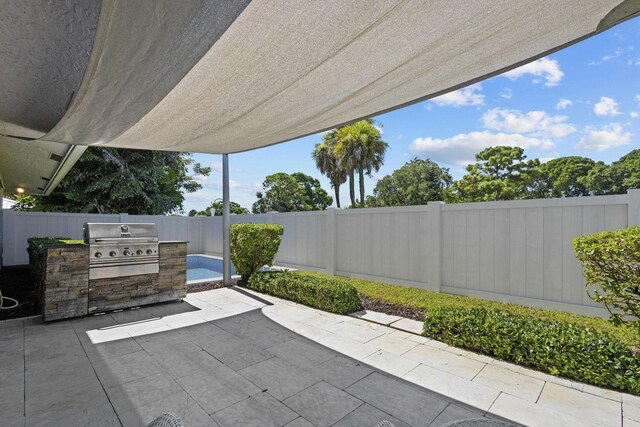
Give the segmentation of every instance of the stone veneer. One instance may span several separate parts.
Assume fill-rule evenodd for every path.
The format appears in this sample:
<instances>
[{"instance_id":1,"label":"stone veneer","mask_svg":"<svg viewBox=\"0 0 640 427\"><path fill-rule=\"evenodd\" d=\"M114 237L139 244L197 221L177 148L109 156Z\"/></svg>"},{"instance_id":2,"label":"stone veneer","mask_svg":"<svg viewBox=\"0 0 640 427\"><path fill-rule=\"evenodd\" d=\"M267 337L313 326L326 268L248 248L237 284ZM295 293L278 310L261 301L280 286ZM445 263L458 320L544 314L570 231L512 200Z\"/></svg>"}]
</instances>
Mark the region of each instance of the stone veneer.
<instances>
[{"instance_id":1,"label":"stone veneer","mask_svg":"<svg viewBox=\"0 0 640 427\"><path fill-rule=\"evenodd\" d=\"M89 276L88 272L89 254L89 246L82 244L72 245L54 245L45 247L43 259L46 265L42 267L42 301L44 320L49 321L82 316L87 314L89 288L88 288Z\"/></svg>"},{"instance_id":2,"label":"stone veneer","mask_svg":"<svg viewBox=\"0 0 640 427\"><path fill-rule=\"evenodd\" d=\"M160 242L159 249L160 274L153 274L93 280L88 279L89 259L89 251L86 245L60 245L46 247L46 270L43 280L43 296L44 318L47 321L83 316L92 313L132 307L184 298L186 294L186 264L187 242Z\"/></svg>"},{"instance_id":3,"label":"stone veneer","mask_svg":"<svg viewBox=\"0 0 640 427\"><path fill-rule=\"evenodd\" d=\"M187 242L163 242L159 244L160 274L152 274L90 280L89 285L89 313L101 312L150 304L184 298L186 294L186 264Z\"/></svg>"}]
</instances>

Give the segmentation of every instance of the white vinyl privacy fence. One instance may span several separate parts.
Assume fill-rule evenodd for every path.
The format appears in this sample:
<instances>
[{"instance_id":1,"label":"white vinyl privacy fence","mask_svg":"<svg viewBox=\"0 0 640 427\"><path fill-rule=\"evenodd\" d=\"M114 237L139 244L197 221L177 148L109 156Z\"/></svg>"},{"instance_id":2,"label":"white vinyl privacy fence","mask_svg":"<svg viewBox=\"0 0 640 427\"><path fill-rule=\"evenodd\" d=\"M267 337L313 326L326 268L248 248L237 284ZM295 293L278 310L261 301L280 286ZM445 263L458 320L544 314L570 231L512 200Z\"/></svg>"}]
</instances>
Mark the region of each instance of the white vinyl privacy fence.
<instances>
[{"instance_id":1,"label":"white vinyl privacy fence","mask_svg":"<svg viewBox=\"0 0 640 427\"><path fill-rule=\"evenodd\" d=\"M436 291L479 297L588 314L605 315L605 311L590 300L586 293L581 267L574 255L571 242L573 237L605 230L612 230L640 224L640 190L632 190L626 195L458 204L431 203L425 206L284 213L271 213L256 215L231 215L232 222L280 223L284 226L284 236L276 261L278 265L326 273L406 285ZM26 239L33 236L66 236L81 239L83 222L156 222L161 240L188 240L188 252L222 255L222 217L140 216L17 212L4 209L1 218L0 238L4 266L27 264Z\"/></svg>"}]
</instances>

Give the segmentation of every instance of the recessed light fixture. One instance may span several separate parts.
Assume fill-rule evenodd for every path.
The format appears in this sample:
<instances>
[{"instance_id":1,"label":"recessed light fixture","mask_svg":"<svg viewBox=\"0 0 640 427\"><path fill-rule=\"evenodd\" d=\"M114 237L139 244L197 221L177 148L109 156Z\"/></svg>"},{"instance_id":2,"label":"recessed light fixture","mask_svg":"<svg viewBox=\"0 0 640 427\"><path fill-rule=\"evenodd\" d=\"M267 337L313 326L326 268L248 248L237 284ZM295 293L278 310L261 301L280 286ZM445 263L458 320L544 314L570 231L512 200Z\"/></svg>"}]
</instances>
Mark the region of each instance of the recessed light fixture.
<instances>
[{"instance_id":1,"label":"recessed light fixture","mask_svg":"<svg viewBox=\"0 0 640 427\"><path fill-rule=\"evenodd\" d=\"M25 190L23 187L17 187L16 190L17 193L22 194L26 191Z\"/></svg>"}]
</instances>

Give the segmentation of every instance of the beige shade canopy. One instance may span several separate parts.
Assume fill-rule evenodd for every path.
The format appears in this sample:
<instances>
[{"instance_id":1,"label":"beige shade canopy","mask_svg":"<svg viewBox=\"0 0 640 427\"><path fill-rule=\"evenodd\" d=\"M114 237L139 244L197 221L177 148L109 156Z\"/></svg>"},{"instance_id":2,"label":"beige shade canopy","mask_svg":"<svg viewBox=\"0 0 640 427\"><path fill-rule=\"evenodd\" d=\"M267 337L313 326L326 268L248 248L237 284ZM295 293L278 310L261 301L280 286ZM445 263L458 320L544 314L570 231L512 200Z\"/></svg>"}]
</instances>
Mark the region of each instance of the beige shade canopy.
<instances>
[{"instance_id":1,"label":"beige shade canopy","mask_svg":"<svg viewBox=\"0 0 640 427\"><path fill-rule=\"evenodd\" d=\"M0 20L0 152L0 179L11 184L30 181L22 176L31 172L8 167L16 156L47 159L51 153L67 151L63 157L73 160L78 157L68 155L73 145L85 146L97 144L116 147L228 154L263 147L310 134L437 96L524 64L611 27L640 13L640 0L297 0L293 1L245 0L136 0L72 0L60 3L35 0L6 0ZM40 188L51 189L58 176L37 176ZM23 129L22 134L1 129ZM57 172L69 170L58 164Z\"/></svg>"},{"instance_id":2,"label":"beige shade canopy","mask_svg":"<svg viewBox=\"0 0 640 427\"><path fill-rule=\"evenodd\" d=\"M199 2L186 2L192 9L182 7L183 2L160 2L153 6L136 6L129 2L103 2L99 24L89 69L76 99L67 114L46 139L75 144L102 144L118 147L220 153L232 153L271 145L432 97L527 62L624 20L640 10L639 1L601 0L379 0L375 1L311 0L281 1L256 0L248 2L214 2L208 16ZM186 71L181 59L194 66ZM121 114L128 107L133 114ZM193 27L186 32L185 22Z\"/></svg>"}]
</instances>

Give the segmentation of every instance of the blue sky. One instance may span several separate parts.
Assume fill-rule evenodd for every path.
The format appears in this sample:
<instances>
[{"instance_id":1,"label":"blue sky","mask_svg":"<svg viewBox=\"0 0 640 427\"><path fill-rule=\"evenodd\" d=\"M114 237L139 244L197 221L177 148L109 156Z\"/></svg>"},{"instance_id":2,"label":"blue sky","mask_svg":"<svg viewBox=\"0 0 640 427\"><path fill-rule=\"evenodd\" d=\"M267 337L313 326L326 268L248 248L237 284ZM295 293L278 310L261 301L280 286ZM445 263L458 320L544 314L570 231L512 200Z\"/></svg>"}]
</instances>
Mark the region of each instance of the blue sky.
<instances>
[{"instance_id":1,"label":"blue sky","mask_svg":"<svg viewBox=\"0 0 640 427\"><path fill-rule=\"evenodd\" d=\"M524 147L526 156L543 160L570 155L580 155L611 163L640 145L640 17L626 22L606 32L515 70L443 96L375 117L382 124L383 138L391 145L382 169L366 182L366 193L371 194L377 180L395 170L414 157L429 158L448 168L455 179L463 176L465 165L473 160L474 154L491 145L515 145ZM319 179L324 189L333 196L329 181L320 175L310 155L315 144L322 140L318 134L270 147L230 156L230 175L231 199L250 209L265 177L276 172L303 172ZM185 196L185 210L202 209L215 199L221 197L221 155L195 154L195 160L214 169L210 177L200 179L204 189ZM348 205L348 188L345 184L341 189L341 198L344 206Z\"/></svg>"}]
</instances>

